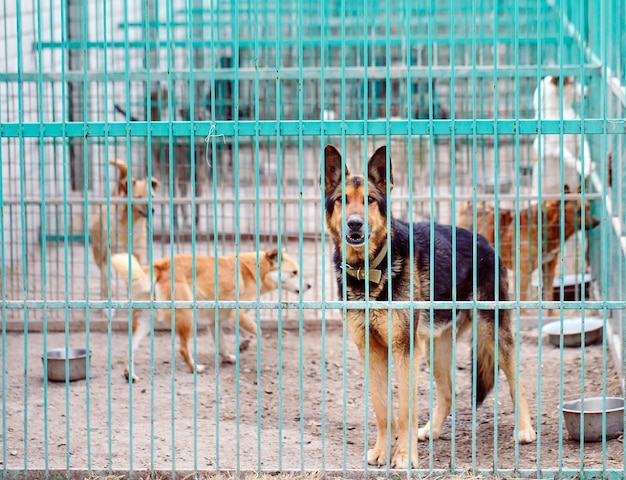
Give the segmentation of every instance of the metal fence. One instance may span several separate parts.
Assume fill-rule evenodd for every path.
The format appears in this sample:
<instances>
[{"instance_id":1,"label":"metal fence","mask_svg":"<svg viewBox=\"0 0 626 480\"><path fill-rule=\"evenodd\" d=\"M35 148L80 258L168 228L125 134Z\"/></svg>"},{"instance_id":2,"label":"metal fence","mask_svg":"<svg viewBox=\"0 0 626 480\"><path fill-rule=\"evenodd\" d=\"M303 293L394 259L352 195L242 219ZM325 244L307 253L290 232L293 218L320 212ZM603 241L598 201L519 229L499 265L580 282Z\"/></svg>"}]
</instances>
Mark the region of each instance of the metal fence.
<instances>
[{"instance_id":1,"label":"metal fence","mask_svg":"<svg viewBox=\"0 0 626 480\"><path fill-rule=\"evenodd\" d=\"M356 2L188 1L163 2L50 0L45 2L4 2L0 7L0 89L2 385L0 459L4 476L161 473L173 476L190 472L317 472L342 476L391 475L390 464L377 468L364 461L377 433L361 361L341 317L351 307L337 291L332 262L333 246L324 223L324 192L320 184L323 146L337 145L353 173L361 173L376 147L387 144L395 183L389 210L396 218L454 224L469 200L475 222L485 214L480 203L511 214L515 253L533 239L520 235L526 212L539 202L556 199L562 217L569 199L590 203L592 209L577 214L576 223L594 216L600 223L588 233L566 237L567 224L538 217L537 231L557 230L558 256L555 285L546 285L542 274L532 273L530 301L520 297L521 258L510 270L514 298L497 308L513 309L518 375L526 384L537 441L527 446L513 440L517 414L500 380L485 405L475 409L475 386L470 377L473 360L463 339L453 357L453 386L459 395L439 440L419 443L419 473L622 478L626 469L626 453L621 437L591 444L570 439L560 410L565 401L595 396L624 398L625 225L626 6L619 0L481 0ZM150 311L149 335L134 356L140 382L127 383L123 376L132 339L131 304L125 282L107 262L96 264L93 251L96 242L113 255L120 237L127 250L139 250L142 264L183 253L213 256L282 247L296 260L304 293L275 292L246 300L199 300L196 269L189 303L194 318L194 353L209 369L191 375L177 353L179 339L154 318L173 309L171 301L134 302ZM233 365L222 364L202 314L228 308L247 309L263 332L251 339L235 322L227 325L226 343L242 347ZM39 355L56 347L91 350L85 381L47 382L53 366ZM562 329L572 319L604 326L598 344L572 348L548 343L542 327L553 322ZM558 94L556 114L546 115L535 92L549 75L562 90L570 77L587 90L575 98L568 118L568 98ZM564 165L568 141L576 145L586 179L581 192L565 191ZM136 181L154 177L160 183L153 193L136 199L131 178L121 194L112 157L123 160ZM421 425L430 416L434 378L423 364L416 403ZM131 205L144 205L145 224L128 233ZM557 145L558 179L540 160L553 143ZM536 182L559 184L558 194L537 194ZM238 277L239 268L214 272L217 278ZM505 233L500 229L492 239L501 255ZM556 290L555 302L540 300L544 290ZM537 243L529 256L550 257ZM106 226L95 239L94 221ZM148 268L154 290L155 270Z\"/></svg>"}]
</instances>

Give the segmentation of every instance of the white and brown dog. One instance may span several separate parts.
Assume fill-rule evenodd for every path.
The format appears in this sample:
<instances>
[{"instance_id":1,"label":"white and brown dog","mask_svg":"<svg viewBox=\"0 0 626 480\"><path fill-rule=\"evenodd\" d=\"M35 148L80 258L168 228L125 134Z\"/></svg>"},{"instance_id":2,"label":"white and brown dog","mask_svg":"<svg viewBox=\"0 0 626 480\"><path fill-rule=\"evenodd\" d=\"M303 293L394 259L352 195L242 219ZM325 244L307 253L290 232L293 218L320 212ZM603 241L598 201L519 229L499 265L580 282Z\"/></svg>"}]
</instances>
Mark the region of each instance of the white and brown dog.
<instances>
[{"instance_id":1,"label":"white and brown dog","mask_svg":"<svg viewBox=\"0 0 626 480\"><path fill-rule=\"evenodd\" d=\"M534 155L532 193L538 196L539 190L539 178L541 177L541 194L560 194L564 185L567 184L575 190L591 174L592 168L590 149L587 141L582 134L542 134L535 139L533 146ZM533 100L535 112L535 118L542 120L574 120L580 118L573 107L574 103L587 96L588 89L575 81L573 77L566 77L546 76L541 81L534 93ZM563 178L561 178L561 157L563 161Z\"/></svg>"},{"instance_id":2,"label":"white and brown dog","mask_svg":"<svg viewBox=\"0 0 626 480\"><path fill-rule=\"evenodd\" d=\"M301 283L298 263L286 253L274 248L266 251L240 253L217 257L217 283L215 275L215 257L210 256L182 254L158 260L152 264L152 277L149 266L141 266L135 257L127 254L116 254L111 257L111 265L127 282L131 277L133 300L150 300L151 287L154 286L154 300L161 301L180 300L193 301L194 284L196 300L216 300L216 287L218 300L229 300L250 301L257 299L257 293L263 294L280 289L299 294L311 288L309 283ZM203 372L204 366L195 363L191 351L194 332L194 314L191 308L176 308L174 321L179 343L180 352L191 371ZM217 321L218 337L216 341L221 362L235 362L235 356L231 354L223 334L223 324L229 319L234 322L233 310L220 308L215 320L215 309L196 309L196 316L209 318L211 334L215 335L215 321ZM150 332L150 315L146 310L134 309L133 317L132 353L136 351L141 341ZM257 323L240 309L238 319L240 327L252 334L257 335ZM158 309L160 319L172 323L172 309ZM126 378L136 381L138 377L133 373L133 362L131 356L125 372ZM194 274L194 257L195 261L195 279Z\"/></svg>"}]
</instances>

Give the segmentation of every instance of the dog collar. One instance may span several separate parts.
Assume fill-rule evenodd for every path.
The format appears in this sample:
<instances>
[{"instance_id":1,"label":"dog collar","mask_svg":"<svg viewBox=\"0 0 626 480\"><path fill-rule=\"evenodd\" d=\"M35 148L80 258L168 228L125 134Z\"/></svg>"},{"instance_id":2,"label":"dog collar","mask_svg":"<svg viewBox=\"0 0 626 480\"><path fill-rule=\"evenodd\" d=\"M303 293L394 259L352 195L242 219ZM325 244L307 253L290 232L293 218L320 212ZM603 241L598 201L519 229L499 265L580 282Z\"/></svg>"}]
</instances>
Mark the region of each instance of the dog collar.
<instances>
[{"instance_id":1,"label":"dog collar","mask_svg":"<svg viewBox=\"0 0 626 480\"><path fill-rule=\"evenodd\" d=\"M370 268L366 270L360 267L356 269L347 264L346 265L346 273L351 276L361 281L369 280L369 282L378 283L380 282L382 275L382 271L376 268L381 264L387 252L387 243L385 242L382 249L376 257L370 264Z\"/></svg>"}]
</instances>

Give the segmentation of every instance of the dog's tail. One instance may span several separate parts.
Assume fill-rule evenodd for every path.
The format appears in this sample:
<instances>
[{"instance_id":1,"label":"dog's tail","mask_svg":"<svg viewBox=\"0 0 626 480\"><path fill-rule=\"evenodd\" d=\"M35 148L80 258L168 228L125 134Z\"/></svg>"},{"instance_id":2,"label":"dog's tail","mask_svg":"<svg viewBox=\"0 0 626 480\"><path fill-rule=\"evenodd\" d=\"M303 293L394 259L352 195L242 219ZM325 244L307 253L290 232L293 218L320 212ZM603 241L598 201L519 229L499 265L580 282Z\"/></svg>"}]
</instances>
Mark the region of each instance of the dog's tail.
<instances>
[{"instance_id":1,"label":"dog's tail","mask_svg":"<svg viewBox=\"0 0 626 480\"><path fill-rule=\"evenodd\" d=\"M151 286L149 276L144 270L135 256L125 253L113 254L110 260L112 266L122 277L127 283L129 280L129 270L131 273L132 290L133 295L142 296L149 295Z\"/></svg>"},{"instance_id":2,"label":"dog's tail","mask_svg":"<svg viewBox=\"0 0 626 480\"><path fill-rule=\"evenodd\" d=\"M112 158L109 162L110 164L115 166L118 168L119 174L118 182L124 180L128 177L128 165L122 160L114 158Z\"/></svg>"},{"instance_id":3,"label":"dog's tail","mask_svg":"<svg viewBox=\"0 0 626 480\"><path fill-rule=\"evenodd\" d=\"M476 397L477 405L481 404L493 388L495 381L496 350L497 352L497 365L508 374L515 364L515 343L510 324L510 310L506 309L496 310L478 310L476 349L477 359L476 386ZM499 301L508 301L508 285L506 268L500 261ZM489 298L493 299L493 290L482 299Z\"/></svg>"}]
</instances>

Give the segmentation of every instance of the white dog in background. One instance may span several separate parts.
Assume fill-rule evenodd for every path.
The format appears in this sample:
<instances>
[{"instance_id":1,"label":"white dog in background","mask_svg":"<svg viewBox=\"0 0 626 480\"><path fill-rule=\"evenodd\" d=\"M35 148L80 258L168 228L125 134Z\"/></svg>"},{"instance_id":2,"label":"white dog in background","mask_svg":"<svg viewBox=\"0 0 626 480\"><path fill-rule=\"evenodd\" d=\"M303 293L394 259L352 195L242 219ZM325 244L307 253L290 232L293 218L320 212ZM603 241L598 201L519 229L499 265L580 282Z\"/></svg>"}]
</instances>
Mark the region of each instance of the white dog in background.
<instances>
[{"instance_id":1,"label":"white dog in background","mask_svg":"<svg viewBox=\"0 0 626 480\"><path fill-rule=\"evenodd\" d=\"M533 178L532 193L538 195L539 175L541 171L542 194L557 194L561 192L563 185L567 184L574 190L580 185L582 176L586 178L590 175L592 167L589 144L582 134L543 134L535 139L533 146L535 158L533 165ZM535 118L543 120L570 120L580 118L573 108L573 103L587 96L588 88L574 81L574 77L563 77L562 82L560 78L555 76L546 76L541 81L534 93L534 100ZM561 182L561 158L563 158L563 178ZM562 117L561 114L561 97L562 99ZM541 105L538 104L541 97Z\"/></svg>"}]
</instances>

